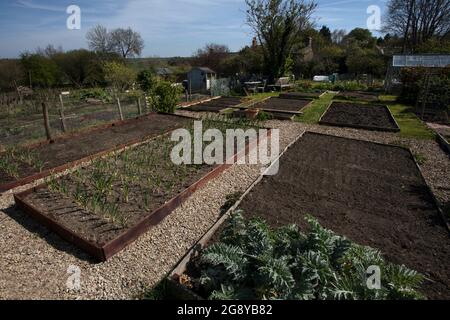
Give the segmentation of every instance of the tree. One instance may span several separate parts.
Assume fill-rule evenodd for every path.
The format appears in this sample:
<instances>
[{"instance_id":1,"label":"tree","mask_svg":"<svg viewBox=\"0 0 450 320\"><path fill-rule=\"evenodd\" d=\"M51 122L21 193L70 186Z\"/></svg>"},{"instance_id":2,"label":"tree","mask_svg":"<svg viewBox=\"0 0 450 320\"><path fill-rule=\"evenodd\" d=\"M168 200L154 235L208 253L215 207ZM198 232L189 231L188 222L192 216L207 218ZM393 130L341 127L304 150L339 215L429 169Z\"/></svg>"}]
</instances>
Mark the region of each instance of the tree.
<instances>
[{"instance_id":1,"label":"tree","mask_svg":"<svg viewBox=\"0 0 450 320\"><path fill-rule=\"evenodd\" d=\"M450 32L450 2L447 0L389 0L387 7L388 7L385 27L385 31L403 38L402 50L404 53L408 51L413 52L423 43L434 37L441 38L447 36Z\"/></svg>"},{"instance_id":2,"label":"tree","mask_svg":"<svg viewBox=\"0 0 450 320\"><path fill-rule=\"evenodd\" d=\"M104 82L104 76L100 59L98 57L96 53L83 49L78 50L74 50L63 53L58 53L52 56L52 60L58 65L59 69L63 74L67 81L70 81L74 86L80 87L88 85L92 86Z\"/></svg>"},{"instance_id":3,"label":"tree","mask_svg":"<svg viewBox=\"0 0 450 320\"><path fill-rule=\"evenodd\" d=\"M88 43L90 49L104 56L113 53L120 55L123 58L131 58L136 56L140 56L144 47L144 42L140 34L134 31L130 28L124 29L120 28L109 31L104 27L100 25L97 25L88 32L86 36Z\"/></svg>"},{"instance_id":4,"label":"tree","mask_svg":"<svg viewBox=\"0 0 450 320\"><path fill-rule=\"evenodd\" d=\"M86 36L90 50L99 53L103 54L112 52L113 48L111 39L111 35L105 27L100 25L97 25L88 32Z\"/></svg>"},{"instance_id":5,"label":"tree","mask_svg":"<svg viewBox=\"0 0 450 320\"><path fill-rule=\"evenodd\" d=\"M330 43L332 42L332 34L329 28L325 26L323 26L319 32L326 41Z\"/></svg>"},{"instance_id":6,"label":"tree","mask_svg":"<svg viewBox=\"0 0 450 320\"><path fill-rule=\"evenodd\" d=\"M356 45L362 48L374 48L376 44L377 40L368 29L358 28L354 28L349 34L344 37L344 42L346 42L348 46L349 45L356 43Z\"/></svg>"},{"instance_id":7,"label":"tree","mask_svg":"<svg viewBox=\"0 0 450 320\"><path fill-rule=\"evenodd\" d=\"M30 75L32 85L35 86L46 88L52 87L58 83L60 78L60 71L58 67L55 62L51 59L47 57L37 54L25 53L21 55L21 62L26 73Z\"/></svg>"},{"instance_id":8,"label":"tree","mask_svg":"<svg viewBox=\"0 0 450 320\"><path fill-rule=\"evenodd\" d=\"M268 76L270 82L274 82L275 78L283 76L285 73L286 60L291 54L294 46L298 40L301 31L311 25L311 17L317 6L315 2L306 2L303 0L246 0L247 8L247 23L253 30L262 48L264 60L264 71Z\"/></svg>"},{"instance_id":9,"label":"tree","mask_svg":"<svg viewBox=\"0 0 450 320\"><path fill-rule=\"evenodd\" d=\"M228 58L230 54L229 48L225 45L210 43L212 44L208 44L203 48L198 50L194 57L194 62L199 66L204 67L208 67L218 73L222 73L224 69L223 64L224 60Z\"/></svg>"},{"instance_id":10,"label":"tree","mask_svg":"<svg viewBox=\"0 0 450 320\"><path fill-rule=\"evenodd\" d=\"M333 44L341 44L343 40L346 35L346 31L342 29L337 29L333 31L331 36Z\"/></svg>"},{"instance_id":11,"label":"tree","mask_svg":"<svg viewBox=\"0 0 450 320\"><path fill-rule=\"evenodd\" d=\"M119 28L111 31L111 44L114 49L116 53L120 54L124 58L131 58L136 56L140 56L144 47L144 42L140 34L134 31L130 28L126 29Z\"/></svg>"},{"instance_id":12,"label":"tree","mask_svg":"<svg viewBox=\"0 0 450 320\"><path fill-rule=\"evenodd\" d=\"M228 76L232 76L237 74L252 75L261 75L263 71L263 56L262 51L260 46L255 46L250 47L246 46L236 55L230 57L224 61L224 74Z\"/></svg>"},{"instance_id":13,"label":"tree","mask_svg":"<svg viewBox=\"0 0 450 320\"><path fill-rule=\"evenodd\" d=\"M10 59L6 59L4 60L0 60L0 90L10 90L15 88L16 84L21 83L24 78L24 71L20 62L21 61Z\"/></svg>"},{"instance_id":14,"label":"tree","mask_svg":"<svg viewBox=\"0 0 450 320\"><path fill-rule=\"evenodd\" d=\"M115 62L105 62L103 69L105 74L105 78L108 83L113 86L113 87L116 92L122 92L131 87L134 82L136 78L136 74L132 69L121 63Z\"/></svg>"}]
</instances>

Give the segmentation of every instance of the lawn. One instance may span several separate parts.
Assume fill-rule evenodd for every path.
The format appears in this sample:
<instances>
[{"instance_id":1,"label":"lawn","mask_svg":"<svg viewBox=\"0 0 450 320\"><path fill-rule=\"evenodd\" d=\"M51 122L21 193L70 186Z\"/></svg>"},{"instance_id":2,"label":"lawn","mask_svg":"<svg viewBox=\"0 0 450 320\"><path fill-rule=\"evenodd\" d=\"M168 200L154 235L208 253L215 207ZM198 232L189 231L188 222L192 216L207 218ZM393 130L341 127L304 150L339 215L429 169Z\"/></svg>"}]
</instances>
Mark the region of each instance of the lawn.
<instances>
[{"instance_id":1,"label":"lawn","mask_svg":"<svg viewBox=\"0 0 450 320\"><path fill-rule=\"evenodd\" d=\"M326 110L331 102L334 96L335 95L331 93L327 93L322 97L313 101L310 106L304 109L302 115L296 118L296 120L302 122L312 124L318 124L319 121L322 115Z\"/></svg>"},{"instance_id":2,"label":"lawn","mask_svg":"<svg viewBox=\"0 0 450 320\"><path fill-rule=\"evenodd\" d=\"M405 138L428 139L434 139L435 137L434 133L414 114L411 107L406 105L400 104L395 102L395 97L391 96L380 96L380 100L386 103L401 129L400 135Z\"/></svg>"}]
</instances>

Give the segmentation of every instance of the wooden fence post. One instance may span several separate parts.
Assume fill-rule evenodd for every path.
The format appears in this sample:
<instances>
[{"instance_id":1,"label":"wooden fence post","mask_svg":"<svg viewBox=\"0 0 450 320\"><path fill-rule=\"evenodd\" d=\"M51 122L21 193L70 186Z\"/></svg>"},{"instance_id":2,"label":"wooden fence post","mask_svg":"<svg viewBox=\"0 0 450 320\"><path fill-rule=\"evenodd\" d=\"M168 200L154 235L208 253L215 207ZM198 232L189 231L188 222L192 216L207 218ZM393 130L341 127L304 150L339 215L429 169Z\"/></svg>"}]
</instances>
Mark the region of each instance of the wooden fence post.
<instances>
[{"instance_id":1,"label":"wooden fence post","mask_svg":"<svg viewBox=\"0 0 450 320\"><path fill-rule=\"evenodd\" d=\"M44 125L46 133L47 140L51 141L52 139L51 131L50 126L48 110L48 106L46 102L44 100L42 103L42 108L44 120Z\"/></svg>"},{"instance_id":2,"label":"wooden fence post","mask_svg":"<svg viewBox=\"0 0 450 320\"><path fill-rule=\"evenodd\" d=\"M64 112L64 105L63 98L62 94L59 95L60 105L60 117L62 129L63 132L65 133L67 130L65 119Z\"/></svg>"},{"instance_id":3,"label":"wooden fence post","mask_svg":"<svg viewBox=\"0 0 450 320\"><path fill-rule=\"evenodd\" d=\"M118 96L116 99L117 101L117 105L119 113L120 119L122 122L124 119L121 106L120 99Z\"/></svg>"}]
</instances>

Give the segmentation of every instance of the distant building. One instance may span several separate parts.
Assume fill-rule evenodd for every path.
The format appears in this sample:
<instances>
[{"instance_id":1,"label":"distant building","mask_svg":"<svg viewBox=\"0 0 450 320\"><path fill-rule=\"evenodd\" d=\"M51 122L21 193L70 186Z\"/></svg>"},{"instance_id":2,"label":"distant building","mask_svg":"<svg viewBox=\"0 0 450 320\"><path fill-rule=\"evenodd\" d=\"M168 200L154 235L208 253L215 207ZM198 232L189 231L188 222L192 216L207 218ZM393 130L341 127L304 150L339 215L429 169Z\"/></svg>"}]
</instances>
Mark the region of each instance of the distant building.
<instances>
[{"instance_id":1,"label":"distant building","mask_svg":"<svg viewBox=\"0 0 450 320\"><path fill-rule=\"evenodd\" d=\"M215 72L209 68L205 67L194 67L189 71L187 75L189 86L190 92L203 92L211 90L211 82L217 78L217 76Z\"/></svg>"}]
</instances>

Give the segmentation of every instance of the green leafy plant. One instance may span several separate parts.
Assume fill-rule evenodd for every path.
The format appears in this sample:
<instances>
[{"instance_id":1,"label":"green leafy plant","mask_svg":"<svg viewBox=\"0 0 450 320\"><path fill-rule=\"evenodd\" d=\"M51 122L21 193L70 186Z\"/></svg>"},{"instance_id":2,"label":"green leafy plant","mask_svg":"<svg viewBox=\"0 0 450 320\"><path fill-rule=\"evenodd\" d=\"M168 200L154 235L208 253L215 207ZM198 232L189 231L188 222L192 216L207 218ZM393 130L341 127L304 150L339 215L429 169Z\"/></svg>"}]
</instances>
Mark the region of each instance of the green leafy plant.
<instances>
[{"instance_id":1,"label":"green leafy plant","mask_svg":"<svg viewBox=\"0 0 450 320\"><path fill-rule=\"evenodd\" d=\"M261 219L246 221L238 210L227 222L219 241L206 248L194 263L199 271L200 277L191 281L197 292L211 299L282 299L289 300L298 299L303 300L318 299L322 300L349 299L363 300L368 299L420 299L425 298L417 291L423 279L420 274L403 266L394 265L385 261L378 250L355 244L329 230L324 228L313 217L306 217L311 231L307 234L301 233L296 225L291 225L273 230ZM367 283L367 269L372 266L378 266L381 271L381 289L370 289Z\"/></svg>"},{"instance_id":2,"label":"green leafy plant","mask_svg":"<svg viewBox=\"0 0 450 320\"><path fill-rule=\"evenodd\" d=\"M154 108L159 112L170 113L174 113L179 98L180 88L173 85L172 83L164 81L159 81L154 88L151 93L151 97L153 104Z\"/></svg>"}]
</instances>

